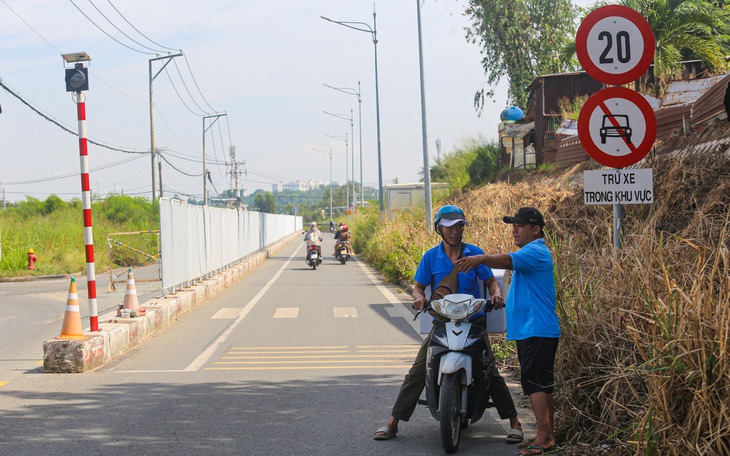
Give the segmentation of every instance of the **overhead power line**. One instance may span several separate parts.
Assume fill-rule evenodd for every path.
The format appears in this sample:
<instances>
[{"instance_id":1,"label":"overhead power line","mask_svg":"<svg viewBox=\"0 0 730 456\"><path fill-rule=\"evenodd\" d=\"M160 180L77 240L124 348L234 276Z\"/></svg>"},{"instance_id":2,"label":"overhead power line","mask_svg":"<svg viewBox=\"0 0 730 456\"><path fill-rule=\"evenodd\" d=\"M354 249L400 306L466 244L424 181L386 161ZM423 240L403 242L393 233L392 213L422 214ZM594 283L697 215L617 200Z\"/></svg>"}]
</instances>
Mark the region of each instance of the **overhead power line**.
<instances>
[{"instance_id":1,"label":"overhead power line","mask_svg":"<svg viewBox=\"0 0 730 456\"><path fill-rule=\"evenodd\" d=\"M57 120L39 110L33 106L8 86L0 79L0 87L1 87L28 107L37 114L52 123L56 125L63 130L75 136L79 134L68 127L62 124ZM120 152L134 154L145 154L149 153L148 151L130 150L112 146L89 139L87 139L88 142L108 149Z\"/></svg>"}]
</instances>

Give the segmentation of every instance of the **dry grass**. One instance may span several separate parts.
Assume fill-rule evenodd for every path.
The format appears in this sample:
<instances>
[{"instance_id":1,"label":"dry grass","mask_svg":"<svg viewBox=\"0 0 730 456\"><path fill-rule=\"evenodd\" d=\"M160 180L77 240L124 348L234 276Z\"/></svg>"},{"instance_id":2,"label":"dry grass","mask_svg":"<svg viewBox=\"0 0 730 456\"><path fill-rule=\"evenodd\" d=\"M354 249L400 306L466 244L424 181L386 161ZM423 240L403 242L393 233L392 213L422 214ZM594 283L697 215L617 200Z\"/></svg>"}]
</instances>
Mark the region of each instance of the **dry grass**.
<instances>
[{"instance_id":1,"label":"dry grass","mask_svg":"<svg viewBox=\"0 0 730 456\"><path fill-rule=\"evenodd\" d=\"M453 202L462 206L471 220L466 239L493 253L514 250L510 233L500 218L527 204L540 208L546 216L551 247L555 258L558 308L563 333L557 361L558 386L556 396L558 430L563 444L582 454L651 455L730 455L730 252L730 153L727 148L674 155L671 151L728 136L727 126L697 134L663 145L653 152L650 165L654 173L655 204L626 206L623 251L614 256L612 234L612 207L583 205L581 166L533 174L519 182L495 184L468 193ZM423 232L421 215L392 222L380 236L383 251L416 255L439 240ZM400 273L402 278L410 278L418 256Z\"/></svg>"}]
</instances>

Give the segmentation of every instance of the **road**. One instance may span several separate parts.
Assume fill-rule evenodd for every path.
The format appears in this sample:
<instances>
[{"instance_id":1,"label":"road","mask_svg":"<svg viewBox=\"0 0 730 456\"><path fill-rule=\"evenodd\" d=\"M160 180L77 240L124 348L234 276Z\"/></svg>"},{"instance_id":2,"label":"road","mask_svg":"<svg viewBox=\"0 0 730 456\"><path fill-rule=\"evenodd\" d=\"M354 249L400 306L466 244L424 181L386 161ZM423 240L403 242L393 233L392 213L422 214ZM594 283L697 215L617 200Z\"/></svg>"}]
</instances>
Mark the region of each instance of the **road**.
<instances>
[{"instance_id":1,"label":"road","mask_svg":"<svg viewBox=\"0 0 730 456\"><path fill-rule=\"evenodd\" d=\"M275 455L406 455L443 454L437 424L425 407L419 406L410 422L401 424L399 436L391 441L374 441L371 434L386 421L401 382L423 338L414 329L409 296L378 279L372 270L356 259L343 266L327 255L333 250L333 240L327 239L323 246L326 261L315 271L304 264L304 243L295 240L238 283L110 364L85 374L44 374L39 364L42 338L58 334L62 317L44 313L45 320L23 338L22 359L9 360L12 350L3 347L0 375L0 455L75 454L205 455L220 454ZM508 421L495 421L496 412L490 409L482 420L465 431L459 454L516 455L517 447L503 443ZM6 288L0 288L3 293L3 334L7 325L19 325L8 312L17 312L17 305L6 308ZM45 309L42 298L36 296L38 308ZM3 344L14 344L3 335ZM48 299L58 306L58 297Z\"/></svg>"}]
</instances>

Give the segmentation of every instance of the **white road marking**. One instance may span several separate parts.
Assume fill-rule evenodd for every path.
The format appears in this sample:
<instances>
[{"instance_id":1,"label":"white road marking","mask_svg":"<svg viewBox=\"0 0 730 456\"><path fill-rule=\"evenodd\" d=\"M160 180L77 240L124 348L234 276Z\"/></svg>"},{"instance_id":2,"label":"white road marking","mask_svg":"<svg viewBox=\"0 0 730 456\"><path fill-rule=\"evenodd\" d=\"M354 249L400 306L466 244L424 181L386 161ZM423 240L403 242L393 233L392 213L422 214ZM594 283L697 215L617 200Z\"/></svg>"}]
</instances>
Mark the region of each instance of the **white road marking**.
<instances>
[{"instance_id":1,"label":"white road marking","mask_svg":"<svg viewBox=\"0 0 730 456\"><path fill-rule=\"evenodd\" d=\"M216 314L211 317L211 319L233 319L237 317L241 312L241 308L221 308Z\"/></svg>"},{"instance_id":2,"label":"white road marking","mask_svg":"<svg viewBox=\"0 0 730 456\"><path fill-rule=\"evenodd\" d=\"M190 364L184 370L188 372L193 371L197 371L212 357L215 352L240 324L243 320L277 280L286 269L293 259L300 251L302 243L299 246L271 279L247 305L241 310L239 315L219 337L211 344Z\"/></svg>"},{"instance_id":3,"label":"white road marking","mask_svg":"<svg viewBox=\"0 0 730 456\"><path fill-rule=\"evenodd\" d=\"M401 317L405 319L407 323L411 325L418 334L418 326L417 322L413 320L413 314L407 309L402 301L380 282L363 262L357 262L358 265L377 289L381 292L388 302L393 305L392 309L386 309L386 312L392 317Z\"/></svg>"},{"instance_id":4,"label":"white road marking","mask_svg":"<svg viewBox=\"0 0 730 456\"><path fill-rule=\"evenodd\" d=\"M333 307L333 314L334 318L355 318L359 317L358 313L355 307Z\"/></svg>"},{"instance_id":5,"label":"white road marking","mask_svg":"<svg viewBox=\"0 0 730 456\"><path fill-rule=\"evenodd\" d=\"M297 307L281 307L277 308L272 318L298 318L299 308Z\"/></svg>"}]
</instances>

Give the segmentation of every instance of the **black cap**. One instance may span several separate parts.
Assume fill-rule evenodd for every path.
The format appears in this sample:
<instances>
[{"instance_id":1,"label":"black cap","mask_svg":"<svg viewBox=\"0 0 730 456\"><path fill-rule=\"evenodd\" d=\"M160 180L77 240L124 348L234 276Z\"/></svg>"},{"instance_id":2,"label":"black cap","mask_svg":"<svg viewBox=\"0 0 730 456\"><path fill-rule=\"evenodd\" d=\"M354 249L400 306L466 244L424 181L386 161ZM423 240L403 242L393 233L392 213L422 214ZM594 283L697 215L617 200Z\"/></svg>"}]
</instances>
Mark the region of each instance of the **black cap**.
<instances>
[{"instance_id":1,"label":"black cap","mask_svg":"<svg viewBox=\"0 0 730 456\"><path fill-rule=\"evenodd\" d=\"M504 223L512 224L533 225L544 227L545 225L544 219L541 213L536 209L532 207L521 207L513 217L505 216L503 218Z\"/></svg>"}]
</instances>

